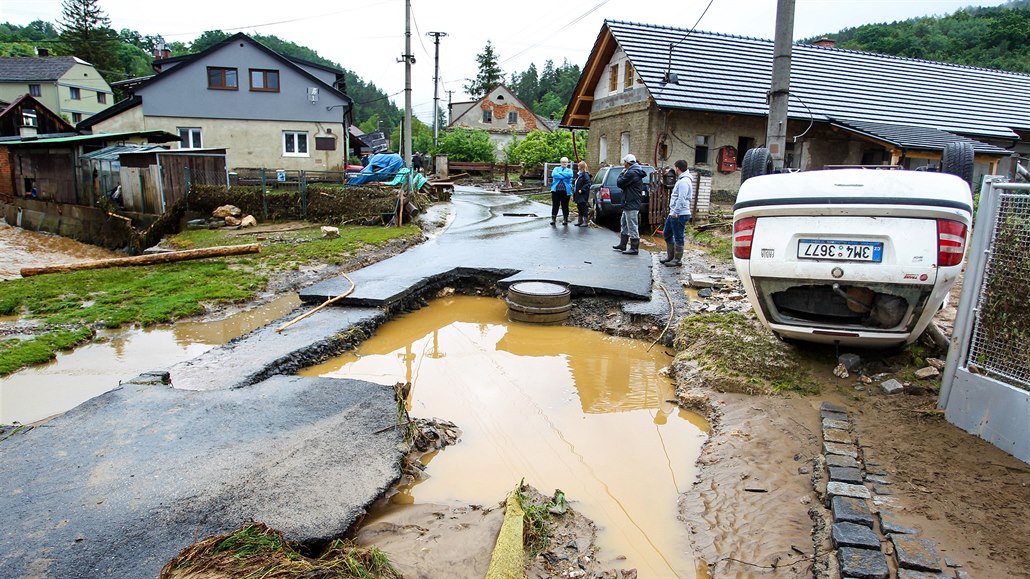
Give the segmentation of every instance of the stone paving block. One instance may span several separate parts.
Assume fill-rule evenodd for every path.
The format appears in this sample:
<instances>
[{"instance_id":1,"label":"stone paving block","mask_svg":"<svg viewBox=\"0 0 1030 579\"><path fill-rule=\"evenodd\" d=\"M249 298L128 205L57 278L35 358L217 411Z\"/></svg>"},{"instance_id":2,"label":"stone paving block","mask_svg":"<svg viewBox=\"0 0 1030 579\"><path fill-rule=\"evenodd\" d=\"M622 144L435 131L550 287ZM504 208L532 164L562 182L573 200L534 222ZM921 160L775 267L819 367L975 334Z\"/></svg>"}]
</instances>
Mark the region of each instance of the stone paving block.
<instances>
[{"instance_id":1,"label":"stone paving block","mask_svg":"<svg viewBox=\"0 0 1030 579\"><path fill-rule=\"evenodd\" d=\"M822 423L822 427L825 429L829 428L843 430L848 430L850 427L850 422L847 420L823 419Z\"/></svg>"},{"instance_id":2,"label":"stone paving block","mask_svg":"<svg viewBox=\"0 0 1030 579\"><path fill-rule=\"evenodd\" d=\"M906 569L899 569L897 575L898 579L948 579L946 575Z\"/></svg>"},{"instance_id":3,"label":"stone paving block","mask_svg":"<svg viewBox=\"0 0 1030 579\"><path fill-rule=\"evenodd\" d=\"M856 468L836 467L828 467L829 473L829 480L834 481L852 484L863 484L862 470Z\"/></svg>"},{"instance_id":4,"label":"stone paving block","mask_svg":"<svg viewBox=\"0 0 1030 579\"><path fill-rule=\"evenodd\" d=\"M824 427L822 431L824 441L843 444L851 444L854 442L850 434L846 430L832 429L828 429Z\"/></svg>"},{"instance_id":5,"label":"stone paving block","mask_svg":"<svg viewBox=\"0 0 1030 579\"><path fill-rule=\"evenodd\" d=\"M881 485L874 484L872 488L873 492L878 495L887 496L893 495L893 493L889 487Z\"/></svg>"},{"instance_id":6,"label":"stone paving block","mask_svg":"<svg viewBox=\"0 0 1030 579\"><path fill-rule=\"evenodd\" d=\"M847 547L859 547L880 550L880 541L876 534L868 527L857 524L845 522L840 522L832 524L832 537L833 543L836 548Z\"/></svg>"},{"instance_id":7,"label":"stone paving block","mask_svg":"<svg viewBox=\"0 0 1030 579\"><path fill-rule=\"evenodd\" d=\"M871 483L883 485L889 485L893 484L890 480L886 479L883 475L870 475L866 477L866 481Z\"/></svg>"},{"instance_id":8,"label":"stone paving block","mask_svg":"<svg viewBox=\"0 0 1030 579\"><path fill-rule=\"evenodd\" d=\"M872 499L873 504L878 507L889 506L893 506L893 499L889 496L875 495Z\"/></svg>"},{"instance_id":9,"label":"stone paving block","mask_svg":"<svg viewBox=\"0 0 1030 579\"><path fill-rule=\"evenodd\" d=\"M880 386L881 390L886 394L890 395L897 394L903 392L904 388L903 384L897 380L892 378L888 380L881 383Z\"/></svg>"},{"instance_id":10,"label":"stone paving block","mask_svg":"<svg viewBox=\"0 0 1030 579\"><path fill-rule=\"evenodd\" d=\"M828 467L856 468L860 468L860 463L853 457L841 455L826 455L825 459Z\"/></svg>"},{"instance_id":11,"label":"stone paving block","mask_svg":"<svg viewBox=\"0 0 1030 579\"><path fill-rule=\"evenodd\" d=\"M840 413L846 413L847 409L839 405L834 404L826 401L823 401L820 406L820 411L826 411Z\"/></svg>"},{"instance_id":12,"label":"stone paving block","mask_svg":"<svg viewBox=\"0 0 1030 579\"><path fill-rule=\"evenodd\" d=\"M847 456L853 458L858 458L857 448L853 445L843 444L828 442L824 442L823 449L825 454Z\"/></svg>"},{"instance_id":13,"label":"stone paving block","mask_svg":"<svg viewBox=\"0 0 1030 579\"><path fill-rule=\"evenodd\" d=\"M853 577L857 579L888 579L889 572L885 555L879 550L845 547L838 550L838 557L840 565L841 575L845 577Z\"/></svg>"},{"instance_id":14,"label":"stone paving block","mask_svg":"<svg viewBox=\"0 0 1030 579\"><path fill-rule=\"evenodd\" d=\"M971 576L966 572L960 569L956 569L956 579L971 579Z\"/></svg>"},{"instance_id":15,"label":"stone paving block","mask_svg":"<svg viewBox=\"0 0 1030 579\"><path fill-rule=\"evenodd\" d=\"M935 542L931 540L918 538L905 535L892 535L891 540L894 545L896 558L900 568L925 571L940 572L942 568L941 563L941 555Z\"/></svg>"},{"instance_id":16,"label":"stone paving block","mask_svg":"<svg viewBox=\"0 0 1030 579\"><path fill-rule=\"evenodd\" d=\"M872 529L873 523L873 516L864 500L850 497L840 496L835 496L831 501L831 508L834 522L848 522L863 525Z\"/></svg>"},{"instance_id":17,"label":"stone paving block","mask_svg":"<svg viewBox=\"0 0 1030 579\"><path fill-rule=\"evenodd\" d=\"M872 496L869 490L863 485L858 485L835 482L829 482L827 485L827 492L831 497L838 496L842 496L863 499L868 499Z\"/></svg>"},{"instance_id":18,"label":"stone paving block","mask_svg":"<svg viewBox=\"0 0 1030 579\"><path fill-rule=\"evenodd\" d=\"M895 512L886 510L882 510L879 514L881 531L885 534L902 534L913 535L919 533L919 529L905 526L898 518Z\"/></svg>"},{"instance_id":19,"label":"stone paving block","mask_svg":"<svg viewBox=\"0 0 1030 579\"><path fill-rule=\"evenodd\" d=\"M827 419L844 421L848 420L848 416L846 413L823 410L820 413L821 419L825 420Z\"/></svg>"}]
</instances>

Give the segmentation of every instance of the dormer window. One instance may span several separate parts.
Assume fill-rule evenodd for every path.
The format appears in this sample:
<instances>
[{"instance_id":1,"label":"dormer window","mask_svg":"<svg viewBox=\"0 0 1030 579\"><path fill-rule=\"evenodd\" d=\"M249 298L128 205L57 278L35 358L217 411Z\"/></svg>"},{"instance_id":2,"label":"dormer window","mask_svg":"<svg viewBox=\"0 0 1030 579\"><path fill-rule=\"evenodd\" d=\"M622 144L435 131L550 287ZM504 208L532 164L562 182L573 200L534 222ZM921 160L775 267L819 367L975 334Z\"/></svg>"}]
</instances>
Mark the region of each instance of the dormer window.
<instances>
[{"instance_id":1,"label":"dormer window","mask_svg":"<svg viewBox=\"0 0 1030 579\"><path fill-rule=\"evenodd\" d=\"M237 68L207 67L208 79L208 88L219 90L238 90L238 85Z\"/></svg>"}]
</instances>

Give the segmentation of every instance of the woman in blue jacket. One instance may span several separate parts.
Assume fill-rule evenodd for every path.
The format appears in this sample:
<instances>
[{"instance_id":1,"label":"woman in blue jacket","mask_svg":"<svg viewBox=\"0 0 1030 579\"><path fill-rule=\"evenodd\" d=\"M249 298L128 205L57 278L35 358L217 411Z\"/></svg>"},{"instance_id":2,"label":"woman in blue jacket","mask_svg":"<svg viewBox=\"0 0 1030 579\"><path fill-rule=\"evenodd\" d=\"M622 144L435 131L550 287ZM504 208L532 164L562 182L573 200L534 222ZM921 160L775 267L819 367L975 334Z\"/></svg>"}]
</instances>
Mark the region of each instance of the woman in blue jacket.
<instances>
[{"instance_id":1,"label":"woman in blue jacket","mask_svg":"<svg viewBox=\"0 0 1030 579\"><path fill-rule=\"evenodd\" d=\"M556 218L560 206L563 217L563 225L567 225L569 213L569 199L573 192L572 180L573 172L569 165L569 159L563 156L560 160L561 165L553 169L551 174L552 182L551 190L552 204L551 220L550 223L552 226L556 224Z\"/></svg>"}]
</instances>

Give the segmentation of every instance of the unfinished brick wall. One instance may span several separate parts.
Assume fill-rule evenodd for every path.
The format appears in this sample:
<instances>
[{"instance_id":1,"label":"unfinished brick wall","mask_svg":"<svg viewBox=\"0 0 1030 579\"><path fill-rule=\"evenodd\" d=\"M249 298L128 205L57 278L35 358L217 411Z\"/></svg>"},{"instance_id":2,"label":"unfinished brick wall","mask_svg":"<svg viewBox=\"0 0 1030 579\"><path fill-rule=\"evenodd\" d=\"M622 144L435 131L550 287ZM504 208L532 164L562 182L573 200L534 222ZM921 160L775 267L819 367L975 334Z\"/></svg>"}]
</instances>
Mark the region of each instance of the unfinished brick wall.
<instances>
[{"instance_id":1,"label":"unfinished brick wall","mask_svg":"<svg viewBox=\"0 0 1030 579\"><path fill-rule=\"evenodd\" d=\"M12 160L9 150L6 148L0 148L0 198L9 199L16 196L17 192L15 187Z\"/></svg>"}]
</instances>

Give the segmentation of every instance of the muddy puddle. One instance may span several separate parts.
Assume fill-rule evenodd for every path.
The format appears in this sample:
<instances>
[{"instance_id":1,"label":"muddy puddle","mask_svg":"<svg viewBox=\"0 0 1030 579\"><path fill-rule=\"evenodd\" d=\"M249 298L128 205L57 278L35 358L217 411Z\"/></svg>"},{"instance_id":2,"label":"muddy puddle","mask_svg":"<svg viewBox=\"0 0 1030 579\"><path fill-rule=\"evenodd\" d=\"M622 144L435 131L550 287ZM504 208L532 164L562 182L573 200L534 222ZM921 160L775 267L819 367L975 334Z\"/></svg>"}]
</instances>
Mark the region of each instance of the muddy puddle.
<instances>
[{"instance_id":1,"label":"muddy puddle","mask_svg":"<svg viewBox=\"0 0 1030 579\"><path fill-rule=\"evenodd\" d=\"M409 410L414 417L437 417L454 421L463 431L461 442L427 458L429 479L402 490L381 513L373 513L367 525L409 504L496 504L523 479L546 493L560 487L574 502L573 506L599 525L600 558L616 568L637 568L642 577L694 577L695 565L682 523L676 519L678 495L689 488L696 475L694 463L707 436L708 424L699 416L668 402L674 397L672 383L658 372L672 361L659 347L647 352L647 343L575 328L508 323L502 299L456 296L437 300L424 309L389 322L356 351L304 371L305 375L356 378L389 385L399 382L412 382Z\"/></svg>"},{"instance_id":2,"label":"muddy puddle","mask_svg":"<svg viewBox=\"0 0 1030 579\"><path fill-rule=\"evenodd\" d=\"M20 270L24 267L38 267L114 257L123 257L123 255L98 247L82 243L66 237L35 232L11 226L0 220L0 254L4 257L0 262L0 280L20 278Z\"/></svg>"},{"instance_id":3,"label":"muddy puddle","mask_svg":"<svg viewBox=\"0 0 1030 579\"><path fill-rule=\"evenodd\" d=\"M56 359L47 364L27 368L0 379L0 424L10 424L16 421L25 424L65 412L83 402L113 389L122 381L133 378L146 371L166 368L176 363L190 359L212 348L283 317L300 304L298 296L292 293L253 309L239 313L222 320L203 322L186 322L143 329L136 328L100 331L96 342L78 348L70 352L59 352Z\"/></svg>"}]
</instances>

